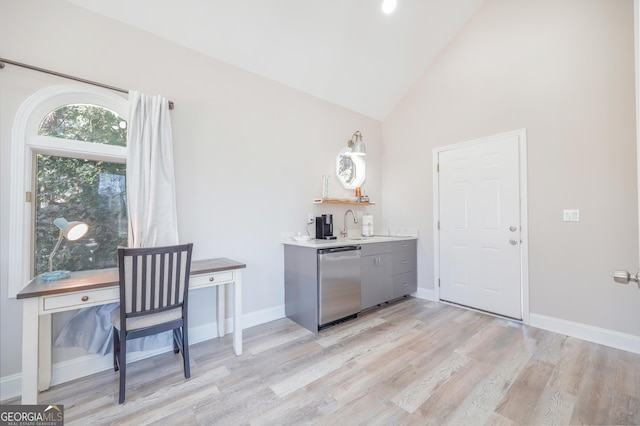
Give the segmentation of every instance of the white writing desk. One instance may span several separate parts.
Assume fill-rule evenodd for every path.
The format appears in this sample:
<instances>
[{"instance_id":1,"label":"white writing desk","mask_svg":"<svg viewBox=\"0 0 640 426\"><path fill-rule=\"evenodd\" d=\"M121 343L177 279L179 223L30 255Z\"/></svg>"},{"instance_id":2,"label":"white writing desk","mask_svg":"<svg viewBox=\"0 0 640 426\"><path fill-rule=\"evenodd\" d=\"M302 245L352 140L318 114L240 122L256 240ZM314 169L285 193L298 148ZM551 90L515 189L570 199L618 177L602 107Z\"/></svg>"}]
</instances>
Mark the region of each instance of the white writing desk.
<instances>
[{"instance_id":1,"label":"white writing desk","mask_svg":"<svg viewBox=\"0 0 640 426\"><path fill-rule=\"evenodd\" d=\"M70 278L57 281L43 282L39 276L34 279L18 293L17 299L23 299L22 379L22 404L38 404L38 392L49 388L51 379L52 353L51 326L51 314L71 310L117 302L119 302L119 281L117 268L110 269L72 272ZM217 316L218 336L223 336L225 331L225 288L227 284L233 286L233 347L236 355L242 355L242 295L241 274L246 265L226 258L192 261L190 273L190 289L217 286Z\"/></svg>"}]
</instances>

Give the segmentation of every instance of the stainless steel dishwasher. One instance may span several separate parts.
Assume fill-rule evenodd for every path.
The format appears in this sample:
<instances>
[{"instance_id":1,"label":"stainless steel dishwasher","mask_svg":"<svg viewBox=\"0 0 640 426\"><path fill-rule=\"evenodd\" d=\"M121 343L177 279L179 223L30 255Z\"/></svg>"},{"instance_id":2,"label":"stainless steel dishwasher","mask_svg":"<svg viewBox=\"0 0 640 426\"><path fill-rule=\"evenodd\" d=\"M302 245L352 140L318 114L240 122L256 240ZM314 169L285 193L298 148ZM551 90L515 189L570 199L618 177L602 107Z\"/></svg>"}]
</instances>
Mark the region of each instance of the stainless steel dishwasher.
<instances>
[{"instance_id":1,"label":"stainless steel dishwasher","mask_svg":"<svg viewBox=\"0 0 640 426\"><path fill-rule=\"evenodd\" d=\"M361 310L361 246L343 246L318 250L318 323L320 328L341 319L354 316Z\"/></svg>"}]
</instances>

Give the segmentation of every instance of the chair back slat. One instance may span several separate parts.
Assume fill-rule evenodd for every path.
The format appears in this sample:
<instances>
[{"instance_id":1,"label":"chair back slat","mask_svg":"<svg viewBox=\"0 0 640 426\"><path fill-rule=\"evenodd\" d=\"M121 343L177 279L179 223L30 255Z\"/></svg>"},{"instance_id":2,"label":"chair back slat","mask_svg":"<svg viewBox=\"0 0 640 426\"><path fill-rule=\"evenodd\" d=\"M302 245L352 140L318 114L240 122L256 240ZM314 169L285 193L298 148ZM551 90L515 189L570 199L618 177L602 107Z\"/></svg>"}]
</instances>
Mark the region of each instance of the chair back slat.
<instances>
[{"instance_id":1,"label":"chair back slat","mask_svg":"<svg viewBox=\"0 0 640 426\"><path fill-rule=\"evenodd\" d=\"M173 246L142 248L119 248L118 253L120 278L121 308L126 317L133 317L180 307L186 304L188 292L192 244L185 244Z\"/></svg>"},{"instance_id":2,"label":"chair back slat","mask_svg":"<svg viewBox=\"0 0 640 426\"><path fill-rule=\"evenodd\" d=\"M159 256L159 265L158 270L160 275L158 279L159 286L155 290L157 293L158 302L158 306L163 306L167 299L165 296L167 286L165 280L169 280L170 276L165 276L165 261L166 255L162 255L164 256Z\"/></svg>"}]
</instances>

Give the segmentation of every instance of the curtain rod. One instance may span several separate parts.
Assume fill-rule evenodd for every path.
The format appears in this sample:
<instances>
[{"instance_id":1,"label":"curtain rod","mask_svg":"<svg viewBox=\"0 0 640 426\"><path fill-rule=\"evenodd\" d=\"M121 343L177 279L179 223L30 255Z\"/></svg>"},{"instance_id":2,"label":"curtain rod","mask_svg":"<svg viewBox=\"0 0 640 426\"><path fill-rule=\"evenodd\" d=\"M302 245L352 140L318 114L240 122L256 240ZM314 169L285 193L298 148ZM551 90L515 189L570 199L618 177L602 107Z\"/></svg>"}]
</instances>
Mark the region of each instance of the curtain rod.
<instances>
[{"instance_id":1,"label":"curtain rod","mask_svg":"<svg viewBox=\"0 0 640 426\"><path fill-rule=\"evenodd\" d=\"M17 66L60 77L73 80L84 83L108 89L128 94L128 90L123 89L116 87L104 84L65 74L49 70L26 64L9 60L0 57L0 69L4 68L6 63ZM170 111L174 109L174 102L169 100L168 102Z\"/></svg>"}]
</instances>

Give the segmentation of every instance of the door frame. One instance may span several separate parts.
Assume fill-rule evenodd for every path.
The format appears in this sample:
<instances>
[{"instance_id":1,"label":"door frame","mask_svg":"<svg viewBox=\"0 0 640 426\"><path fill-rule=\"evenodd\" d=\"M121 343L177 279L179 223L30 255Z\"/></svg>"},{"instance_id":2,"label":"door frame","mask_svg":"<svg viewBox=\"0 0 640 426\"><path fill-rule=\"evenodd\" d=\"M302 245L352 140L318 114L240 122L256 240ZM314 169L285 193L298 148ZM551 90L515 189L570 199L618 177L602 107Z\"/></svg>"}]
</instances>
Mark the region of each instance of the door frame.
<instances>
[{"instance_id":1,"label":"door frame","mask_svg":"<svg viewBox=\"0 0 640 426\"><path fill-rule=\"evenodd\" d=\"M520 180L519 184L520 196L520 223L521 229L520 274L522 321L525 325L530 323L529 295L528 264L528 225L527 208L528 204L527 181L527 149L526 128L521 129L445 146L434 148L432 157L433 189L433 208L434 278L433 282L434 288L434 297L436 301L440 301L439 281L440 277L440 256L439 219L440 204L438 163L440 153L449 150L485 143L496 138L514 136L518 137L519 153L519 170Z\"/></svg>"},{"instance_id":2,"label":"door frame","mask_svg":"<svg viewBox=\"0 0 640 426\"><path fill-rule=\"evenodd\" d=\"M635 83L636 129L637 173L638 203L639 213L640 211L640 28L640 0L634 0L634 50L635 72ZM640 213L637 217L640 225Z\"/></svg>"}]
</instances>

